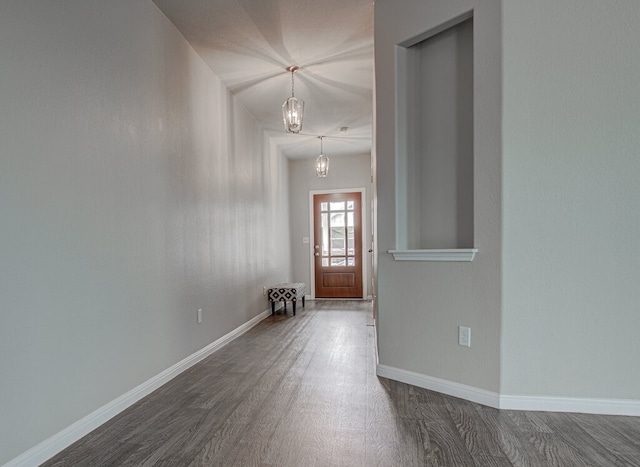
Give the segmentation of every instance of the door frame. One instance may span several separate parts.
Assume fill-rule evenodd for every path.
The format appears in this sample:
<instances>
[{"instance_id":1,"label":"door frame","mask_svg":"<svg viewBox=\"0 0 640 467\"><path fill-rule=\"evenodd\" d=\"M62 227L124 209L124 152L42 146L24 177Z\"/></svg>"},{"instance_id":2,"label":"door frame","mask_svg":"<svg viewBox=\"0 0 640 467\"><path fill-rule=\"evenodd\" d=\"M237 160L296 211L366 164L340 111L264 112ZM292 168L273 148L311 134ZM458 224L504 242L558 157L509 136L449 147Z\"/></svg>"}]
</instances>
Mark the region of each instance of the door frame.
<instances>
[{"instance_id":1,"label":"door frame","mask_svg":"<svg viewBox=\"0 0 640 467\"><path fill-rule=\"evenodd\" d=\"M360 193L361 199L361 220L362 224L361 228L362 244L362 248L360 262L362 270L362 299L367 299L369 287L367 279L370 273L365 269L366 263L365 259L368 252L368 243L366 243L366 233L370 228L367 223L368 219L366 216L366 188L351 188L349 189L309 190L309 225L310 239L309 248L310 270L310 299L315 300L315 261L313 245L315 245L314 202L314 195L330 194L337 193Z\"/></svg>"}]
</instances>

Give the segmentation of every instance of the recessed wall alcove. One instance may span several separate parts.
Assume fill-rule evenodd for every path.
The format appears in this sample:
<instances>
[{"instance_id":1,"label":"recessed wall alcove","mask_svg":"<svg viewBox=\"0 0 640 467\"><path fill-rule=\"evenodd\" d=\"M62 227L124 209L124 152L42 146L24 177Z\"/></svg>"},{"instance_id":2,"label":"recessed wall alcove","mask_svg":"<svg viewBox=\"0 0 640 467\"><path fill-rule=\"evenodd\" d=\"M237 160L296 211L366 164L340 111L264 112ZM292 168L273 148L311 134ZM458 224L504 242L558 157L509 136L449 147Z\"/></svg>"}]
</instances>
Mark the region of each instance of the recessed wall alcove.
<instances>
[{"instance_id":1,"label":"recessed wall alcove","mask_svg":"<svg viewBox=\"0 0 640 467\"><path fill-rule=\"evenodd\" d=\"M473 17L469 14L397 47L396 95L396 227L397 249L390 251L397 260L471 261L474 255L474 146Z\"/></svg>"}]
</instances>

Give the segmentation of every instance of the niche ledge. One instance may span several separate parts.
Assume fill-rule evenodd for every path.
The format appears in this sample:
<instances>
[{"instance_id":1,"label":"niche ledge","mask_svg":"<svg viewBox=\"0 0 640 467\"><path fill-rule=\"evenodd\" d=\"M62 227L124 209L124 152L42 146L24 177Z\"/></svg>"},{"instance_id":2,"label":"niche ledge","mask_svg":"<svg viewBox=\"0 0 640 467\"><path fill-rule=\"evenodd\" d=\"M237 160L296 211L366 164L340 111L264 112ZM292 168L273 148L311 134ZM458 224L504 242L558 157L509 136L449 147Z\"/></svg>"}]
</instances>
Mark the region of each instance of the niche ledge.
<instances>
[{"instance_id":1,"label":"niche ledge","mask_svg":"<svg viewBox=\"0 0 640 467\"><path fill-rule=\"evenodd\" d=\"M388 250L388 253L393 254L395 261L442 261L465 262L472 262L479 249L420 249L418 250Z\"/></svg>"}]
</instances>

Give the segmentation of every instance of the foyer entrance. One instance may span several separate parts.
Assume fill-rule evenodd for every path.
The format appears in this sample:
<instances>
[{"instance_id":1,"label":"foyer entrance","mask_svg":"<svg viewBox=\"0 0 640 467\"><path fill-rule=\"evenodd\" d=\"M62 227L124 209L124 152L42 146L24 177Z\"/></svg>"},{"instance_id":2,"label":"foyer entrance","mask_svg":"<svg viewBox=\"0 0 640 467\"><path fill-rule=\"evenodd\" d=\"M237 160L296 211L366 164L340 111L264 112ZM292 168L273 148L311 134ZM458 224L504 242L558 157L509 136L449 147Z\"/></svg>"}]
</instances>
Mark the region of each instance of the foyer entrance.
<instances>
[{"instance_id":1,"label":"foyer entrance","mask_svg":"<svg viewBox=\"0 0 640 467\"><path fill-rule=\"evenodd\" d=\"M337 193L317 194L313 195L314 229L314 242L315 298L362 298L363 289L362 278L362 195L359 191L348 193Z\"/></svg>"}]
</instances>

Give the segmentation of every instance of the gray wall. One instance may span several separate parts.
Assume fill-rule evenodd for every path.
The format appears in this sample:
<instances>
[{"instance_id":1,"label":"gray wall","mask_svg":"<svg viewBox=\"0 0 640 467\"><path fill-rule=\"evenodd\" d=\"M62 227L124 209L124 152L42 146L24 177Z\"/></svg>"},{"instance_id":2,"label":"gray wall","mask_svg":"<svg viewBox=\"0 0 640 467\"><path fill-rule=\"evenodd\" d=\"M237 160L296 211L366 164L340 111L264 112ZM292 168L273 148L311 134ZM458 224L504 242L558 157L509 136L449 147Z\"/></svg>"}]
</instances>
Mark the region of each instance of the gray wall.
<instances>
[{"instance_id":1,"label":"gray wall","mask_svg":"<svg viewBox=\"0 0 640 467\"><path fill-rule=\"evenodd\" d=\"M327 178L318 178L315 174L315 160L289 160L290 188L290 216L292 268L292 280L304 282L308 285L308 293L310 293L310 249L312 245L303 243L303 237L310 237L309 191L313 191L352 188L365 188L365 196L362 201L365 213L363 220L363 228L367 241L362 245L365 253L365 261L363 268L364 291L366 296L371 294L371 255L365 252L370 248L371 230L371 201L370 197L371 177L371 156L367 154L356 156L330 158L330 170ZM325 153L330 157L330 153L327 149L327 144L329 140L325 140Z\"/></svg>"},{"instance_id":2,"label":"gray wall","mask_svg":"<svg viewBox=\"0 0 640 467\"><path fill-rule=\"evenodd\" d=\"M501 10L499 1L445 0L378 0L375 4L377 135L378 271L378 311L379 355L381 364L497 392L500 386L501 260L500 156L501 152L500 83L501 66L500 59ZM396 127L395 53L397 45L423 34L455 18L468 13L472 8L474 12L475 81L474 136L474 237L479 253L473 263L417 262L397 262L386 251L398 247L396 236L396 188L395 183ZM472 327L472 348L458 347L457 334L459 324Z\"/></svg>"},{"instance_id":3,"label":"gray wall","mask_svg":"<svg viewBox=\"0 0 640 467\"><path fill-rule=\"evenodd\" d=\"M640 400L640 372L636 371L640 342L635 333L640 326L640 253L634 245L640 235L640 95L637 82L640 71L638 54L640 6L636 0L609 2L574 0L510 1L376 0L377 156L379 269L378 271L380 363L509 395ZM474 195L476 259L470 264L396 263L385 251L395 248L395 210L394 45L474 8L475 83ZM456 326L461 324L472 326L472 348L457 347Z\"/></svg>"},{"instance_id":4,"label":"gray wall","mask_svg":"<svg viewBox=\"0 0 640 467\"><path fill-rule=\"evenodd\" d=\"M54 2L0 1L0 281L0 465L245 323L268 308L261 285L290 276L288 229L288 194L286 161L279 158L254 120L236 102L175 29L150 1L108 1L61 0ZM203 308L204 323L197 325L196 309Z\"/></svg>"},{"instance_id":5,"label":"gray wall","mask_svg":"<svg viewBox=\"0 0 640 467\"><path fill-rule=\"evenodd\" d=\"M640 236L640 49L640 3L636 0L601 1L595 0L504 1L504 233L503 274L504 300L502 393L511 394L550 395L604 398L640 399L640 374L638 370L640 315L640 250L635 246Z\"/></svg>"}]
</instances>

